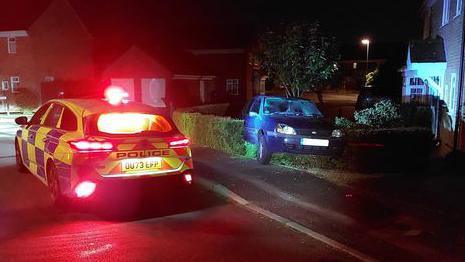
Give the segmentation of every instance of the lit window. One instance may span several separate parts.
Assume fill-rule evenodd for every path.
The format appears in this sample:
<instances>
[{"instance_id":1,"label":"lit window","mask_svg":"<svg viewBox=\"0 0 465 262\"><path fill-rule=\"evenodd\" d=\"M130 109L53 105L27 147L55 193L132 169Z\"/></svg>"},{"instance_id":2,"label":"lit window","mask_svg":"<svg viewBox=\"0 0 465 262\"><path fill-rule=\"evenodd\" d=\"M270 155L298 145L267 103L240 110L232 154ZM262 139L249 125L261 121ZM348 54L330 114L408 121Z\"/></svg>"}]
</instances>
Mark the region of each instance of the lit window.
<instances>
[{"instance_id":1,"label":"lit window","mask_svg":"<svg viewBox=\"0 0 465 262\"><path fill-rule=\"evenodd\" d=\"M11 90L13 93L18 92L17 88L18 90L20 83L20 78L18 76L14 76L10 78L10 83L11 81L10 87L11 85Z\"/></svg>"},{"instance_id":2,"label":"lit window","mask_svg":"<svg viewBox=\"0 0 465 262\"><path fill-rule=\"evenodd\" d=\"M231 95L239 95L239 79L227 79L226 82L226 88L227 92Z\"/></svg>"},{"instance_id":3,"label":"lit window","mask_svg":"<svg viewBox=\"0 0 465 262\"><path fill-rule=\"evenodd\" d=\"M462 10L463 0L457 0L456 7L456 12L455 16L457 17L457 16L461 15Z\"/></svg>"},{"instance_id":4,"label":"lit window","mask_svg":"<svg viewBox=\"0 0 465 262\"><path fill-rule=\"evenodd\" d=\"M450 0L444 0L443 5L443 11L442 24L443 26L447 24L449 22L450 14Z\"/></svg>"},{"instance_id":5,"label":"lit window","mask_svg":"<svg viewBox=\"0 0 465 262\"><path fill-rule=\"evenodd\" d=\"M353 69L357 69L357 63L355 61L353 64Z\"/></svg>"},{"instance_id":6,"label":"lit window","mask_svg":"<svg viewBox=\"0 0 465 262\"><path fill-rule=\"evenodd\" d=\"M8 53L11 54L15 54L16 52L16 38L12 37L9 37L7 41L8 41Z\"/></svg>"}]
</instances>

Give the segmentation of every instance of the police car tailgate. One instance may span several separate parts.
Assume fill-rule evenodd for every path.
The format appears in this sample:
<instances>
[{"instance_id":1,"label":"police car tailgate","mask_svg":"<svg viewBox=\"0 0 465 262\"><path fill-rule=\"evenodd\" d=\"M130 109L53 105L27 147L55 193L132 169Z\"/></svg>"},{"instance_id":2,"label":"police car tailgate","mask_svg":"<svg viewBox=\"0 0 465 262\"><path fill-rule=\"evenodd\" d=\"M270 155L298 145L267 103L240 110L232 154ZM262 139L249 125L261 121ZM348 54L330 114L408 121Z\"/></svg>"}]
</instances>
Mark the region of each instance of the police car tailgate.
<instances>
[{"instance_id":1,"label":"police car tailgate","mask_svg":"<svg viewBox=\"0 0 465 262\"><path fill-rule=\"evenodd\" d=\"M95 162L95 169L100 176L105 177L135 177L145 175L161 175L176 174L188 169L192 169L191 151L189 147L180 145L170 146L170 139L158 138L132 138L113 141L114 147L113 151L109 152L104 159L102 158Z\"/></svg>"}]
</instances>

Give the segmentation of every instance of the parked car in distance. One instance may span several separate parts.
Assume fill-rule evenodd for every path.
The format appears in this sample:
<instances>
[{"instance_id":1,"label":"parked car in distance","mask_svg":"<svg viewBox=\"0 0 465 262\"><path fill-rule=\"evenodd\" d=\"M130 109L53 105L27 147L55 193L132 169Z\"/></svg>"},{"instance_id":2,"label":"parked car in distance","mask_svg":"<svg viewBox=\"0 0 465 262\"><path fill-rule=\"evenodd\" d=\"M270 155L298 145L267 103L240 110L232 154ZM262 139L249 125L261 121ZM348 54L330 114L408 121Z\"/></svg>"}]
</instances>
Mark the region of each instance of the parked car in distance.
<instances>
[{"instance_id":1,"label":"parked car in distance","mask_svg":"<svg viewBox=\"0 0 465 262\"><path fill-rule=\"evenodd\" d=\"M245 110L245 123L244 139L249 142L258 145L257 160L263 164L268 164L271 159L273 153L285 152L299 154L324 155L339 155L342 153L344 144L344 136L342 131L334 128L325 120L323 115L318 109L314 103L309 100L297 98L289 98L274 96L257 96L251 100Z\"/></svg>"}]
</instances>

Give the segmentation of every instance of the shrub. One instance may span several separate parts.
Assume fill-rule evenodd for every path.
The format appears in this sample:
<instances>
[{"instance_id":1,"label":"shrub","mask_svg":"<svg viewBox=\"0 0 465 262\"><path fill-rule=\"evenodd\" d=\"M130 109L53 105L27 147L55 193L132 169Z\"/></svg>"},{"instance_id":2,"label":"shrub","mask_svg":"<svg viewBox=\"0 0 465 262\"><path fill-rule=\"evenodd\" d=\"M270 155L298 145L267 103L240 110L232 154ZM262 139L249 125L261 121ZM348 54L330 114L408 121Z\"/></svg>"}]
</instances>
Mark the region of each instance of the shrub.
<instances>
[{"instance_id":1,"label":"shrub","mask_svg":"<svg viewBox=\"0 0 465 262\"><path fill-rule=\"evenodd\" d=\"M219 117L211 115L203 115L199 113L188 113L174 112L173 119L180 131L191 139L192 142L196 144L202 145L231 154L242 155L244 156L252 149L248 149L243 139L243 121L226 117Z\"/></svg>"},{"instance_id":2,"label":"shrub","mask_svg":"<svg viewBox=\"0 0 465 262\"><path fill-rule=\"evenodd\" d=\"M335 120L335 126L338 128L345 129L349 129L354 127L355 125L355 123L346 118L342 117L336 117Z\"/></svg>"},{"instance_id":3,"label":"shrub","mask_svg":"<svg viewBox=\"0 0 465 262\"><path fill-rule=\"evenodd\" d=\"M395 121L400 119L400 115L398 107L394 103L389 100L382 100L374 105L374 107L362 110L355 113L354 116L357 124L366 126L379 128L382 127L388 127L392 125Z\"/></svg>"}]
</instances>

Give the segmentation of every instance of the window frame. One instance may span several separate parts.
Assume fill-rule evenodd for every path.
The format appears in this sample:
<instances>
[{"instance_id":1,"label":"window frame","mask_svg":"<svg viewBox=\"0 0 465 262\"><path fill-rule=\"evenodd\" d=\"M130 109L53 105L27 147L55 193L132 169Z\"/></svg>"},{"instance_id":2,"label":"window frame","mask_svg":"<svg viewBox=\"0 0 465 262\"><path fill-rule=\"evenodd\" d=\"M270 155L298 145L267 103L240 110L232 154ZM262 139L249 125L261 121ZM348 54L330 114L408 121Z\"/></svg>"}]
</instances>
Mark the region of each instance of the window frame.
<instances>
[{"instance_id":1,"label":"window frame","mask_svg":"<svg viewBox=\"0 0 465 262\"><path fill-rule=\"evenodd\" d=\"M45 118L43 117L46 117L51 105L51 103L46 103L38 109L34 115L32 117L28 124L28 127L32 125L42 125L43 122ZM36 123L33 123L33 120L40 120ZM40 119L35 119L38 118ZM40 114L40 118L39 116ZM43 110L45 111L42 111Z\"/></svg>"},{"instance_id":2,"label":"window frame","mask_svg":"<svg viewBox=\"0 0 465 262\"><path fill-rule=\"evenodd\" d=\"M41 125L45 127L57 129L59 129L59 125L61 122L62 115L64 110L65 106L62 105L57 103L51 103L51 105L44 119L43 120ZM56 107L60 107L61 109L59 116L54 126L45 124L47 121L51 115L51 114L55 108Z\"/></svg>"},{"instance_id":3,"label":"window frame","mask_svg":"<svg viewBox=\"0 0 465 262\"><path fill-rule=\"evenodd\" d=\"M18 92L17 89L20 85L21 81L20 82L20 77L18 76L11 76L10 79L10 85L11 91L12 93L16 93Z\"/></svg>"},{"instance_id":4,"label":"window frame","mask_svg":"<svg viewBox=\"0 0 465 262\"><path fill-rule=\"evenodd\" d=\"M9 37L8 36L7 41L8 54L16 54L17 52L17 41L16 37Z\"/></svg>"},{"instance_id":5,"label":"window frame","mask_svg":"<svg viewBox=\"0 0 465 262\"><path fill-rule=\"evenodd\" d=\"M230 79L226 79L226 89L229 95L233 95L235 96L239 95L239 79L237 78L228 78Z\"/></svg>"},{"instance_id":6,"label":"window frame","mask_svg":"<svg viewBox=\"0 0 465 262\"><path fill-rule=\"evenodd\" d=\"M456 0L456 6L455 13L456 11L454 18L460 16L462 12L463 6L463 0Z\"/></svg>"},{"instance_id":7,"label":"window frame","mask_svg":"<svg viewBox=\"0 0 465 262\"><path fill-rule=\"evenodd\" d=\"M60 129L69 132L74 132L78 131L79 126L78 128L79 123L78 122L78 118L76 114L68 107L62 104L63 108L59 122L59 124L57 127L57 129ZM75 121L75 129L64 129L62 125L63 125L63 117L65 113L65 111L66 111L70 112L73 117L74 117Z\"/></svg>"},{"instance_id":8,"label":"window frame","mask_svg":"<svg viewBox=\"0 0 465 262\"><path fill-rule=\"evenodd\" d=\"M4 91L8 91L10 88L10 82L7 80L2 80L1 83L1 90Z\"/></svg>"},{"instance_id":9,"label":"window frame","mask_svg":"<svg viewBox=\"0 0 465 262\"><path fill-rule=\"evenodd\" d=\"M443 4L442 21L442 26L444 26L448 24L450 20L450 0L443 0Z\"/></svg>"}]
</instances>

